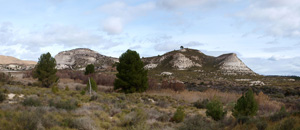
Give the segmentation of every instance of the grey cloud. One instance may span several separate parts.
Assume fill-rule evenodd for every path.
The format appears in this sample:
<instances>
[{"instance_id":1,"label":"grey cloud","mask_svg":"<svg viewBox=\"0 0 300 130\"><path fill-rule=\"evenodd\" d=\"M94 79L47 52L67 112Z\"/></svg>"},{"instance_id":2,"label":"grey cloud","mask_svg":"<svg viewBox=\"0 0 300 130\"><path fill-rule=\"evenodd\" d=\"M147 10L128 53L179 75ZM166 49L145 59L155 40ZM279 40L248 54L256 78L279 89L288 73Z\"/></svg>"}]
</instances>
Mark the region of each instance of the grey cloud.
<instances>
[{"instance_id":1,"label":"grey cloud","mask_svg":"<svg viewBox=\"0 0 300 130\"><path fill-rule=\"evenodd\" d=\"M293 50L297 48L291 47L270 47L268 48L264 48L263 51L268 52L279 52Z\"/></svg>"}]
</instances>

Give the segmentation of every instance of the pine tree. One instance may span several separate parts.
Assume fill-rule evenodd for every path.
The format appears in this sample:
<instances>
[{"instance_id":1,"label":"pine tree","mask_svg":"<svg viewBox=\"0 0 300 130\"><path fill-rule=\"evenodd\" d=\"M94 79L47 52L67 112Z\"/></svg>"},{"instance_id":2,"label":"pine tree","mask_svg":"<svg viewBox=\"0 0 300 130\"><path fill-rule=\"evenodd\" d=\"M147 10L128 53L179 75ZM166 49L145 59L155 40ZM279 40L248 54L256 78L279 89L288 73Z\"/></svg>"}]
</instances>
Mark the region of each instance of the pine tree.
<instances>
[{"instance_id":1,"label":"pine tree","mask_svg":"<svg viewBox=\"0 0 300 130\"><path fill-rule=\"evenodd\" d=\"M258 104L255 99L254 96L253 90L250 88L246 93L242 95L243 96L239 98L236 105L235 106L233 110L233 116L237 117L246 116L252 116L256 115L256 113L258 109Z\"/></svg>"},{"instance_id":2,"label":"pine tree","mask_svg":"<svg viewBox=\"0 0 300 130\"><path fill-rule=\"evenodd\" d=\"M38 81L40 81L43 87L47 87L48 88L52 85L56 84L58 82L59 78L60 77L56 76L57 69L55 68L56 66L56 61L52 56L51 58L51 54L49 52L45 54L43 54L41 55L37 64L35 67L33 74L33 75L34 78L38 78Z\"/></svg>"},{"instance_id":3,"label":"pine tree","mask_svg":"<svg viewBox=\"0 0 300 130\"><path fill-rule=\"evenodd\" d=\"M126 93L143 92L147 90L148 86L147 70L144 69L144 65L140 58L139 54L136 51L128 50L126 52L121 55L119 59L119 63L116 64L118 73L116 75L117 78L114 83L114 88L115 90L119 90Z\"/></svg>"}]
</instances>

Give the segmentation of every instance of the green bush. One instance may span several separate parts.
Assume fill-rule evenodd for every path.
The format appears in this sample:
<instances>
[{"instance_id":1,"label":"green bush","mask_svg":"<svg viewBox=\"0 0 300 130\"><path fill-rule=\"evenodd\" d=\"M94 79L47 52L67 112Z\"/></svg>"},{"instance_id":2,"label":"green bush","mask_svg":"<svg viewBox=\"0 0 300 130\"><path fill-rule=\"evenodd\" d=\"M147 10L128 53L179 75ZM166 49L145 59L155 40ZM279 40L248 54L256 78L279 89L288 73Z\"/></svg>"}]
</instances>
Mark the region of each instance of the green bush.
<instances>
[{"instance_id":1,"label":"green bush","mask_svg":"<svg viewBox=\"0 0 300 130\"><path fill-rule=\"evenodd\" d=\"M201 101L199 100L193 103L194 107L199 108L197 109L201 109L206 108L206 106L209 101L208 99L205 99Z\"/></svg>"},{"instance_id":2,"label":"green bush","mask_svg":"<svg viewBox=\"0 0 300 130\"><path fill-rule=\"evenodd\" d=\"M65 88L65 91L69 91L69 87L68 84Z\"/></svg>"},{"instance_id":3,"label":"green bush","mask_svg":"<svg viewBox=\"0 0 300 130\"><path fill-rule=\"evenodd\" d=\"M174 115L171 120L172 121L176 122L177 123L182 122L184 119L185 115L184 108L182 107L178 107L175 113L174 114Z\"/></svg>"},{"instance_id":4,"label":"green bush","mask_svg":"<svg viewBox=\"0 0 300 130\"><path fill-rule=\"evenodd\" d=\"M57 93L59 90L57 86L55 85L54 84L51 88L51 90L53 93Z\"/></svg>"},{"instance_id":5,"label":"green bush","mask_svg":"<svg viewBox=\"0 0 300 130\"><path fill-rule=\"evenodd\" d=\"M129 128L134 128L132 127L137 126L141 124L145 124L145 122L147 118L147 114L141 109L134 109L134 110L123 117L121 119L121 125Z\"/></svg>"},{"instance_id":6,"label":"green bush","mask_svg":"<svg viewBox=\"0 0 300 130\"><path fill-rule=\"evenodd\" d=\"M256 115L258 108L258 104L255 99L254 96L254 94L251 88L246 92L246 93L242 95L243 96L239 98L235 106L234 107L233 112L233 116L237 117L236 118L240 116L252 116Z\"/></svg>"},{"instance_id":7,"label":"green bush","mask_svg":"<svg viewBox=\"0 0 300 130\"><path fill-rule=\"evenodd\" d=\"M119 63L116 64L118 73L116 75L117 78L114 83L114 88L115 90L119 90L125 93L143 92L147 90L148 86L147 70L144 69L144 65L140 58L139 54L136 51L128 50L126 52L121 55L119 59Z\"/></svg>"},{"instance_id":8,"label":"green bush","mask_svg":"<svg viewBox=\"0 0 300 130\"><path fill-rule=\"evenodd\" d=\"M24 100L22 103L24 106L41 106L41 102L38 97L29 97L25 99Z\"/></svg>"},{"instance_id":9,"label":"green bush","mask_svg":"<svg viewBox=\"0 0 300 130\"><path fill-rule=\"evenodd\" d=\"M225 116L227 112L223 110L223 106L221 102L219 100L215 99L213 99L213 100L207 103L206 108L207 109L206 114L207 116L211 116L213 119L217 121L221 119Z\"/></svg>"},{"instance_id":10,"label":"green bush","mask_svg":"<svg viewBox=\"0 0 300 130\"><path fill-rule=\"evenodd\" d=\"M0 92L0 103L4 101L6 99L6 95L1 91Z\"/></svg>"},{"instance_id":11,"label":"green bush","mask_svg":"<svg viewBox=\"0 0 300 130\"><path fill-rule=\"evenodd\" d=\"M85 71L85 75L93 74L95 72L95 68L93 64L90 64L86 66Z\"/></svg>"}]
</instances>

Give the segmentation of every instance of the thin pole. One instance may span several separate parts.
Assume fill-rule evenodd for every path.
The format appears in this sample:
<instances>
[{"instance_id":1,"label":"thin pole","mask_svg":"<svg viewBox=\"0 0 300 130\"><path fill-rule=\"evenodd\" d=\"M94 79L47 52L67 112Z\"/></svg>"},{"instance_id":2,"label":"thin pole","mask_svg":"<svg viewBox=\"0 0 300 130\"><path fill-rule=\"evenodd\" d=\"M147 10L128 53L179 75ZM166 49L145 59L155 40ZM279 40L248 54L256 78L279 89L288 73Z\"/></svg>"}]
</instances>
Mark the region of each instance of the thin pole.
<instances>
[{"instance_id":1,"label":"thin pole","mask_svg":"<svg viewBox=\"0 0 300 130\"><path fill-rule=\"evenodd\" d=\"M90 78L89 76L89 80L90 92L90 96L91 94L91 85Z\"/></svg>"}]
</instances>

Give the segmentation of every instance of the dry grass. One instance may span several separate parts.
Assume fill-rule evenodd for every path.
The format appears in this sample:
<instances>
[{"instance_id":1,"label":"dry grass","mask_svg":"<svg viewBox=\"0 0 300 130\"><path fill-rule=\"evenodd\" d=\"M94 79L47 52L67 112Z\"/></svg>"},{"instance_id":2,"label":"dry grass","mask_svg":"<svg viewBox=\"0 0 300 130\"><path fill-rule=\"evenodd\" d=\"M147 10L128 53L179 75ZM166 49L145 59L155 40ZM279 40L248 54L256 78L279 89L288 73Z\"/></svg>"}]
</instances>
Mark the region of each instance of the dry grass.
<instances>
[{"instance_id":1,"label":"dry grass","mask_svg":"<svg viewBox=\"0 0 300 130\"><path fill-rule=\"evenodd\" d=\"M228 92L221 92L217 90L210 89L204 92L194 91L189 91L185 90L181 92L176 92L172 90L168 89L161 89L163 90L155 91L147 91L146 93L150 95L168 96L174 98L174 99L183 100L187 102L191 103L195 102L199 100L209 99L210 100L214 98L218 98L220 99L222 103L226 104L232 102L234 102L242 95L240 94Z\"/></svg>"},{"instance_id":2,"label":"dry grass","mask_svg":"<svg viewBox=\"0 0 300 130\"><path fill-rule=\"evenodd\" d=\"M259 93L259 94L255 96L255 98L259 105L259 113L257 114L262 115L266 115L279 111L283 105L283 103L272 100L267 96L269 95L266 95L262 92Z\"/></svg>"}]
</instances>

